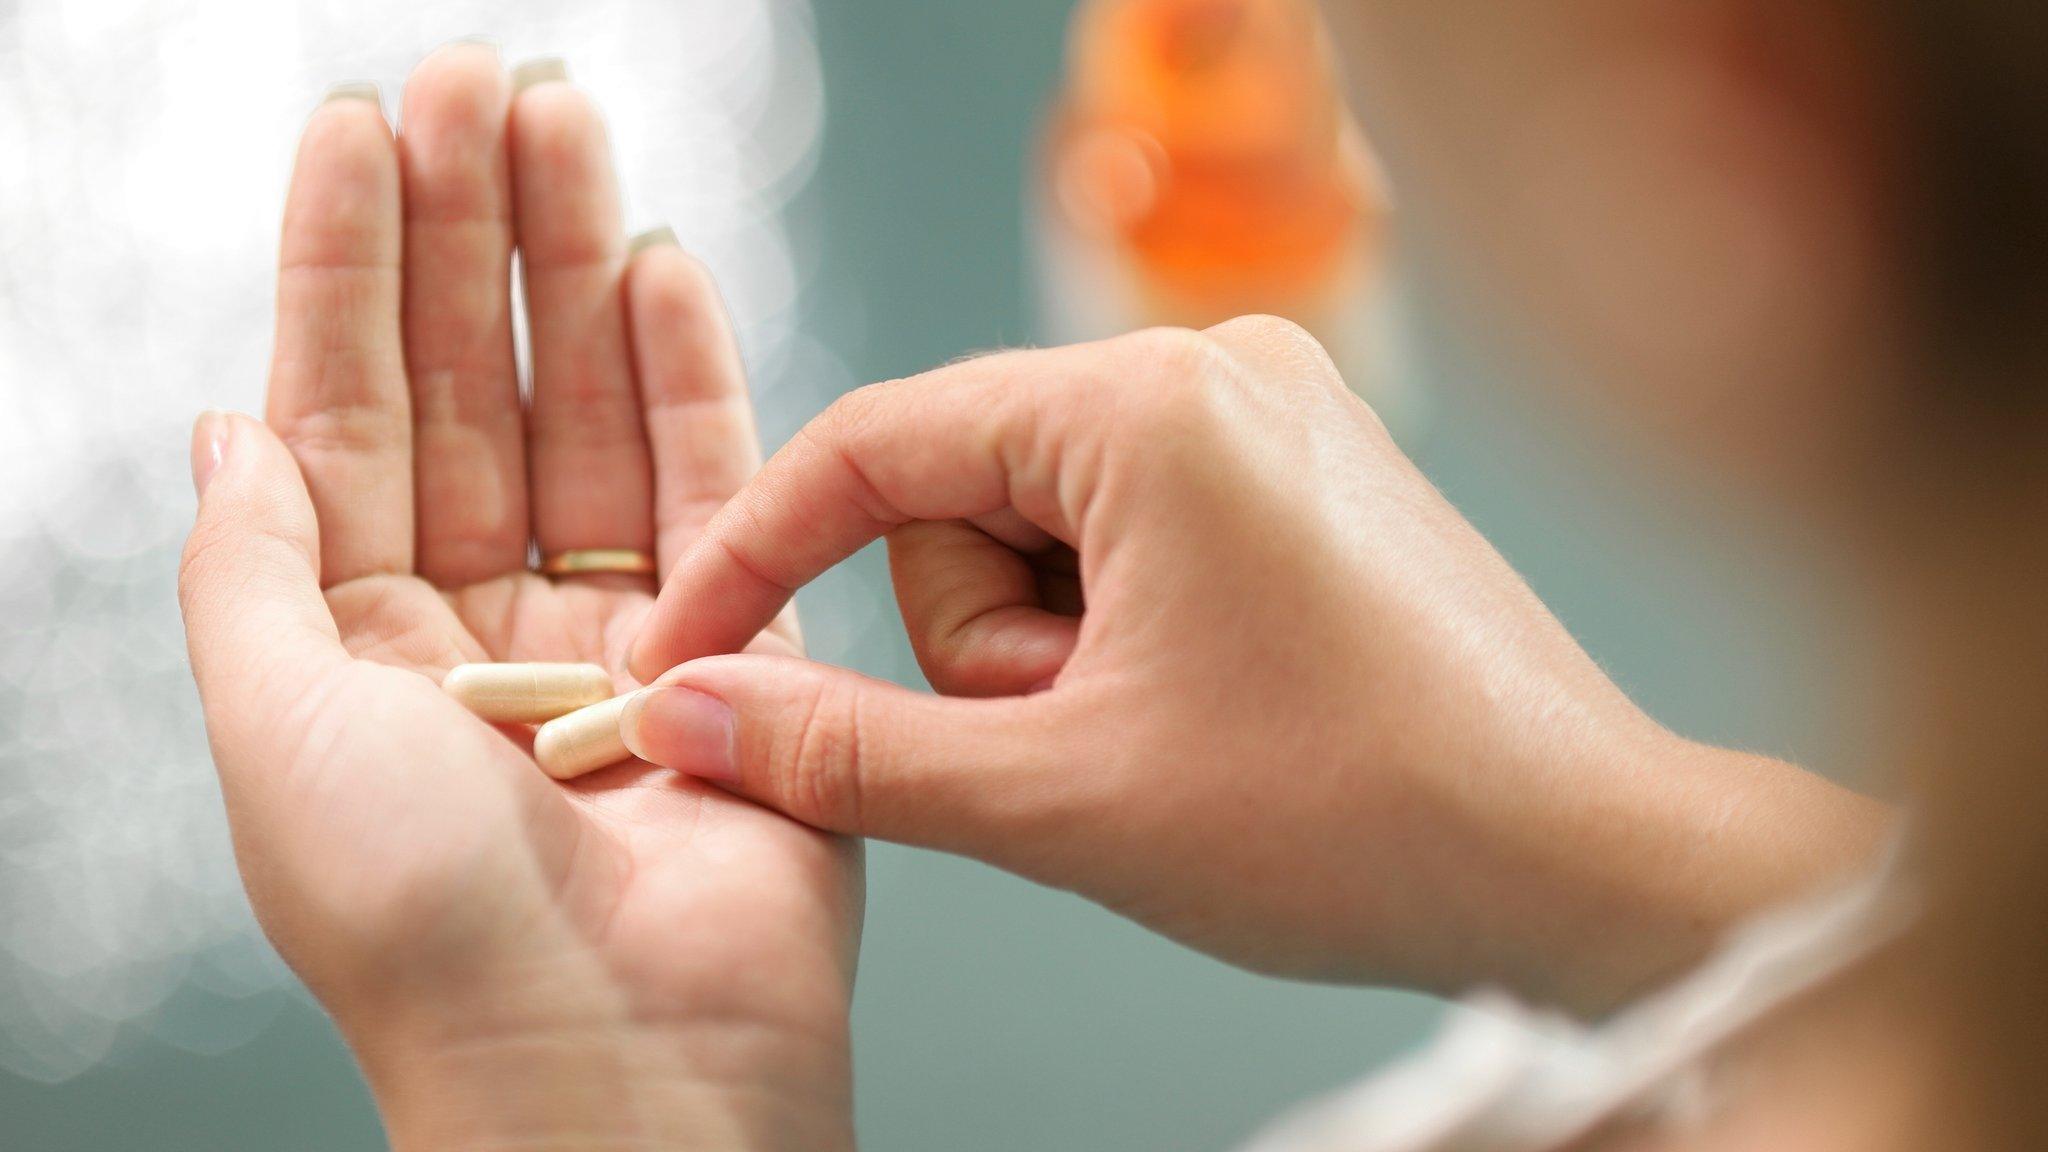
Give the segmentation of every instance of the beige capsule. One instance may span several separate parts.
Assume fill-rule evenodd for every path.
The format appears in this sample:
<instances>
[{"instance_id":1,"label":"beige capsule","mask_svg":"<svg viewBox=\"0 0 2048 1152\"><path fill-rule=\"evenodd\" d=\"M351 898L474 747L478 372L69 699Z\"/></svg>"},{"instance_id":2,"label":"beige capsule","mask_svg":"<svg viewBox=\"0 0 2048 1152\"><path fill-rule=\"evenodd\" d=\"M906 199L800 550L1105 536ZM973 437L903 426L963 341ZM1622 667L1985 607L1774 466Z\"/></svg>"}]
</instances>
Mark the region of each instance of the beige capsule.
<instances>
[{"instance_id":1,"label":"beige capsule","mask_svg":"<svg viewBox=\"0 0 2048 1152\"><path fill-rule=\"evenodd\" d=\"M541 726L535 736L534 753L538 764L549 775L559 780L567 780L629 758L630 754L620 734L620 723L625 707L634 694L627 694L603 701L551 721Z\"/></svg>"},{"instance_id":2,"label":"beige capsule","mask_svg":"<svg viewBox=\"0 0 2048 1152\"><path fill-rule=\"evenodd\" d=\"M565 663L480 663L456 666L444 677L443 690L481 718L496 722L519 723L542 723L610 698L614 690L612 677L603 667L593 664Z\"/></svg>"}]
</instances>

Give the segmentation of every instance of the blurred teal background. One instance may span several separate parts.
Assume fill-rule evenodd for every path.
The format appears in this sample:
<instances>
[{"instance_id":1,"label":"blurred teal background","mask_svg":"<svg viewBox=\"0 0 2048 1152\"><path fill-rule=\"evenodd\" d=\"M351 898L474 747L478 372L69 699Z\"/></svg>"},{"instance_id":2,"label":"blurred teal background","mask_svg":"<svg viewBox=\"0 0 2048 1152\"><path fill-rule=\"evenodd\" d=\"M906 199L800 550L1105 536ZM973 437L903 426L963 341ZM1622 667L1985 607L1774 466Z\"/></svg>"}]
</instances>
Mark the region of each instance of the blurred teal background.
<instances>
[{"instance_id":1,"label":"blurred teal background","mask_svg":"<svg viewBox=\"0 0 2048 1152\"><path fill-rule=\"evenodd\" d=\"M1437 1009L1423 996L1288 984L1242 974L1153 937L1070 895L1039 889L972 863L881 845L870 854L870 901L855 1020L860 1134L875 1152L1226 1149L1286 1104L1352 1079L1425 1036ZM1481 350L1466 321L1417 275L1408 300L1432 422L1415 447L1431 474L1530 579L1602 663L1657 716L1687 734L1834 765L1856 752L1835 719L1843 702L1817 687L1835 680L1847 646L1818 579L1707 505L1650 485L1518 385L1513 362ZM939 0L818 0L815 15L828 118L816 175L789 214L795 250L806 261L804 336L845 371L793 372L763 399L764 434L774 446L847 384L908 373L972 350L1033 339L1020 198L1038 114L1056 79L1067 3L1056 0L971 5ZM347 1056L312 1003L294 991L241 1002L181 993L162 1011L275 1014L247 1044L210 1055L147 1039L55 1085L0 1075L0 1150L94 1152L129 1148L363 1150L382 1146L375 1116ZM880 675L917 683L917 672L891 618L881 557L871 550L806 595L806 626L818 648Z\"/></svg>"}]
</instances>

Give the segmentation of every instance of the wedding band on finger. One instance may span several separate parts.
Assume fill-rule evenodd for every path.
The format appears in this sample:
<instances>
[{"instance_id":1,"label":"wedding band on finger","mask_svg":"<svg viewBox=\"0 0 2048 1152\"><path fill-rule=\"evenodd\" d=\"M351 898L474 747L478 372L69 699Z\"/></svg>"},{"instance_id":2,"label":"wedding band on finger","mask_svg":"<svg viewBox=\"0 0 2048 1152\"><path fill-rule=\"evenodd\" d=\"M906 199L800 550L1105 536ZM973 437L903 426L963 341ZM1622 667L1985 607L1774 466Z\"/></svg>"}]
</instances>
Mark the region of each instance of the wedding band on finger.
<instances>
[{"instance_id":1,"label":"wedding band on finger","mask_svg":"<svg viewBox=\"0 0 2048 1152\"><path fill-rule=\"evenodd\" d=\"M538 570L542 575L553 577L602 575L622 575L653 576L657 570L654 558L647 551L623 548L567 549L544 556Z\"/></svg>"}]
</instances>

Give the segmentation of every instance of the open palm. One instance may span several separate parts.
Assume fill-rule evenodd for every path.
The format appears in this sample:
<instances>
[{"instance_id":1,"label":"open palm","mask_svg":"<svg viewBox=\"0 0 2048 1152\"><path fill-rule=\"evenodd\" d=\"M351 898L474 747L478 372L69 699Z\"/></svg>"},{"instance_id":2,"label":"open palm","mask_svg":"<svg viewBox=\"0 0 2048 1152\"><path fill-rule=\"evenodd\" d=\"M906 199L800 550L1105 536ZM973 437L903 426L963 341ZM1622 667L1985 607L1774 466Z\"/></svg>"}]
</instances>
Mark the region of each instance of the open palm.
<instances>
[{"instance_id":1,"label":"open palm","mask_svg":"<svg viewBox=\"0 0 2048 1152\"><path fill-rule=\"evenodd\" d=\"M464 1050L484 1036L563 1039L625 1038L633 1071L699 1085L738 1079L749 1056L770 1065L779 1118L844 1110L846 1006L860 907L858 849L696 781L634 761L562 786L537 771L525 732L480 722L438 691L441 673L464 661L592 661L617 670L655 589L647 576L539 577L528 570L529 549L638 548L667 566L758 463L751 414L728 324L712 283L674 244L626 245L602 123L584 95L544 71L518 90L488 48L457 45L434 54L412 76L395 138L372 99L331 99L306 128L286 210L267 426L237 416L203 420L194 455L204 494L182 581L192 651L246 882L267 932L348 1033L372 1079L413 1077L418 1067L377 1053ZM521 399L513 340L512 255L519 252L531 349L531 402ZM754 642L755 650L797 653L794 619L786 616Z\"/></svg>"}]
</instances>

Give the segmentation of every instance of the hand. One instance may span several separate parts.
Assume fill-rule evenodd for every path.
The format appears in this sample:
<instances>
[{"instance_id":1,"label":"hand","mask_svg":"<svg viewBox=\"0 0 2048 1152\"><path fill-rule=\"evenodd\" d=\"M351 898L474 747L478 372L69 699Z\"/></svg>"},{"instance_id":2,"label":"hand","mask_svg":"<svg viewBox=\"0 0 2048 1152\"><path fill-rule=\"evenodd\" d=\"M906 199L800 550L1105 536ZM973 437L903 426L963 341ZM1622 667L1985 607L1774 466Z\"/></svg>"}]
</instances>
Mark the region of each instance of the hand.
<instances>
[{"instance_id":1,"label":"hand","mask_svg":"<svg viewBox=\"0 0 2048 1152\"><path fill-rule=\"evenodd\" d=\"M748 400L723 307L704 271L670 243L627 254L603 130L591 102L564 82L514 89L490 49L461 45L436 52L412 75L396 140L372 100L332 99L306 127L286 211L268 425L231 415L202 418L193 447L201 504L180 579L192 656L246 884L263 927L356 1049L398 1148L850 1147L847 1010L860 907L858 848L703 784L636 761L561 786L538 772L525 733L480 722L440 692L439 675L463 661L595 661L616 668L654 592L651 580L614 576L548 581L527 571L528 548L637 547L671 563L758 462ZM510 260L515 244L523 258L535 382L523 414L512 339ZM738 642L764 654L799 652L792 616Z\"/></svg>"},{"instance_id":2,"label":"hand","mask_svg":"<svg viewBox=\"0 0 2048 1152\"><path fill-rule=\"evenodd\" d=\"M1261 969L1320 977L1388 979L1453 991L1484 981L1591 1009L1700 954L1728 922L1862 856L1882 835L1878 808L1784 764L1690 745L1653 724L1599 671L1514 573L1400 453L1311 339L1284 321L1248 317L1205 332L1151 331L1095 345L990 356L851 394L806 428L713 521L676 567L633 653L635 673L668 684L627 709L626 740L643 757L715 779L817 826L959 851L1084 894L1205 950ZM870 539L888 535L898 598L927 678L948 700L785 658L730 655L802 585Z\"/></svg>"}]
</instances>

